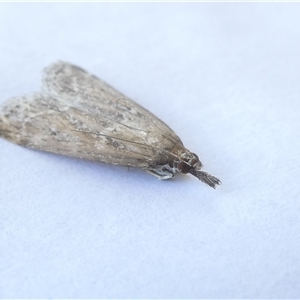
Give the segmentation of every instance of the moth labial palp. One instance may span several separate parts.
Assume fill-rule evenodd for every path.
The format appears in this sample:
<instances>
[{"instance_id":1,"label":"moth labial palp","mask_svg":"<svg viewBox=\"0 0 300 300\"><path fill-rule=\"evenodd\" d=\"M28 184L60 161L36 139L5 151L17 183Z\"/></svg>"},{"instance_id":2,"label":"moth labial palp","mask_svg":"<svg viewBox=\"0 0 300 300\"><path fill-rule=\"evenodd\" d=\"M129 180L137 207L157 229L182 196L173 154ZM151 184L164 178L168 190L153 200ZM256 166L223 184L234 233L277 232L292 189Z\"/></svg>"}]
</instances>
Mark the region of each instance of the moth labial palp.
<instances>
[{"instance_id":1,"label":"moth labial palp","mask_svg":"<svg viewBox=\"0 0 300 300\"><path fill-rule=\"evenodd\" d=\"M146 109L126 97L103 81L80 68L65 62L58 62L51 65L44 70L42 92L24 97L9 99L0 112L0 136L12 142L29 148L91 160L125 166L142 168L161 179L170 179L178 172L185 174L190 173L213 188L221 183L219 179L201 170L202 164L197 155L186 149L181 140L171 128Z\"/></svg>"}]
</instances>

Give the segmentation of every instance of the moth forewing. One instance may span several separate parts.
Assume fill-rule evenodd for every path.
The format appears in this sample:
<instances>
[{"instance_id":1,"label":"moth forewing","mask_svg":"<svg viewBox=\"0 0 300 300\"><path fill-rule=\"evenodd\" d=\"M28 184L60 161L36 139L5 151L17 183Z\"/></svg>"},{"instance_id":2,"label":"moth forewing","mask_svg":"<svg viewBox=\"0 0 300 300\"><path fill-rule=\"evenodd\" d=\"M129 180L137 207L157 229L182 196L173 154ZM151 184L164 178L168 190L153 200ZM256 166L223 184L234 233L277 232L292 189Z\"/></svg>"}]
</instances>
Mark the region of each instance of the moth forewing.
<instances>
[{"instance_id":1,"label":"moth forewing","mask_svg":"<svg viewBox=\"0 0 300 300\"><path fill-rule=\"evenodd\" d=\"M173 177L176 172L190 173L209 185L213 187L221 182L218 179L200 170L202 165L197 156L186 149L180 139L171 128L143 107L128 98L101 80L78 67L64 62L58 62L46 68L44 72L43 83L43 92L24 97L11 99L4 106L0 114L0 136L15 143L31 148L76 157L120 165L143 168L161 179L167 179Z\"/></svg>"}]
</instances>

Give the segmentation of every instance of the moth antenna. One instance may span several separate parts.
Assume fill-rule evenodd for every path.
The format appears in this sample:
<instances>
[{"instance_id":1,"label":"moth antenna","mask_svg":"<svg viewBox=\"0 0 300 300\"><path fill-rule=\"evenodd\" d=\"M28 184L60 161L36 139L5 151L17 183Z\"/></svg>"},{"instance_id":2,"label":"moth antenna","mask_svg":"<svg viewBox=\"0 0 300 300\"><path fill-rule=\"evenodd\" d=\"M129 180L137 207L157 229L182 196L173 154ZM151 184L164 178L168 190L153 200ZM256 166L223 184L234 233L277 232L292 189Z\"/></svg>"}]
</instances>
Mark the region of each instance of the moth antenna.
<instances>
[{"instance_id":1,"label":"moth antenna","mask_svg":"<svg viewBox=\"0 0 300 300\"><path fill-rule=\"evenodd\" d=\"M217 178L203 171L197 170L196 172L196 170L192 168L189 172L203 182L207 184L213 188L215 189L216 187L216 185L220 185L221 183L221 181Z\"/></svg>"}]
</instances>

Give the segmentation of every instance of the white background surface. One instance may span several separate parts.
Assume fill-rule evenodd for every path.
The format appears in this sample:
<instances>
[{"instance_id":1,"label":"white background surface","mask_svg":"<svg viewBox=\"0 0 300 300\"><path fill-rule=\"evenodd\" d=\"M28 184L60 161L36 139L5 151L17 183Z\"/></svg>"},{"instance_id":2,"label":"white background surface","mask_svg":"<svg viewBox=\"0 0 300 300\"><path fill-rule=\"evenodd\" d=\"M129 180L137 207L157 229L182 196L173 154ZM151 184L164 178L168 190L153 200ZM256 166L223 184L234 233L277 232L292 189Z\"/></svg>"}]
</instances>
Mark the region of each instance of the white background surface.
<instances>
[{"instance_id":1,"label":"white background surface","mask_svg":"<svg viewBox=\"0 0 300 300\"><path fill-rule=\"evenodd\" d=\"M78 65L95 74L154 113L172 127L182 139L187 148L199 155L207 171L220 178L224 184L215 191L191 176L179 176L169 181L160 181L143 171L85 161L34 151L0 140L0 297L48 298L87 297L157 298L218 297L285 298L300 297L300 264L299 237L300 189L299 185L300 115L300 3L254 3L141 3L55 4L29 3L5 4L0 5L0 103L11 97L30 93L39 89L42 68L57 60L64 60Z\"/></svg>"}]
</instances>

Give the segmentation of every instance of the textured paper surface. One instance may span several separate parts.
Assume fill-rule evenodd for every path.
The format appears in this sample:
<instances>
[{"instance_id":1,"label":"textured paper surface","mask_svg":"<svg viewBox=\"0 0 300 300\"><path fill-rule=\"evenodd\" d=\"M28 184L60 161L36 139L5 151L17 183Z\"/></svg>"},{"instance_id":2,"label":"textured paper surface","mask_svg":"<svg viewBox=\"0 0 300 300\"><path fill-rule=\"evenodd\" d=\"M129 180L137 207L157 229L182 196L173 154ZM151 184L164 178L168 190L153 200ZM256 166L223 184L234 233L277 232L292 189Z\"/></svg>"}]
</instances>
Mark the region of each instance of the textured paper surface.
<instances>
[{"instance_id":1,"label":"textured paper surface","mask_svg":"<svg viewBox=\"0 0 300 300\"><path fill-rule=\"evenodd\" d=\"M59 59L82 66L148 109L164 121L180 136L187 147L198 154L207 170L221 179L224 184L214 191L191 176L179 176L169 181L160 181L143 171L79 160L31 150L0 140L0 296L20 298L116 297L123 298L223 298L227 297L270 298L299 298L300 256L299 247L300 177L299 156L300 149L299 20L300 4L296 3L172 3L110 3L85 4L1 3L0 10L1 70L0 104L10 97L29 94L39 89L42 68Z\"/></svg>"}]
</instances>

